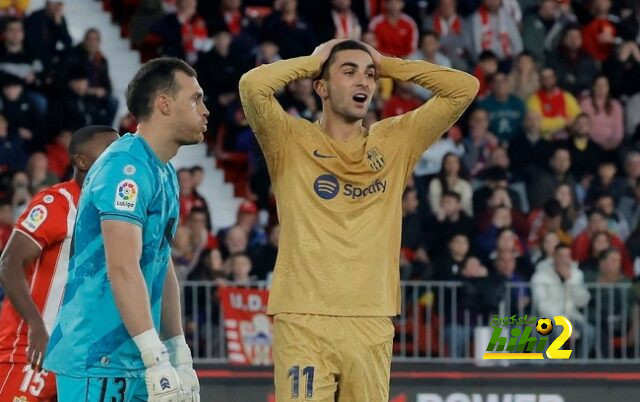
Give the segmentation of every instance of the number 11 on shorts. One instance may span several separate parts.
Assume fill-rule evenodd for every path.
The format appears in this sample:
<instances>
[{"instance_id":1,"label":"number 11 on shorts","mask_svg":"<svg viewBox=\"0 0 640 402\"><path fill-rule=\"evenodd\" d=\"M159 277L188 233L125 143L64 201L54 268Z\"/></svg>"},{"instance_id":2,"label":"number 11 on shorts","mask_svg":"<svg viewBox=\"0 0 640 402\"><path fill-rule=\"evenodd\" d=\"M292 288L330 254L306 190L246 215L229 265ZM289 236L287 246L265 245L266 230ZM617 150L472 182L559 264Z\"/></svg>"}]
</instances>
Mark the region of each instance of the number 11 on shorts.
<instances>
[{"instance_id":1,"label":"number 11 on shorts","mask_svg":"<svg viewBox=\"0 0 640 402\"><path fill-rule=\"evenodd\" d=\"M290 368L288 372L288 377L291 377L292 381L291 395L292 399L300 397L299 396L300 366L296 365ZM314 366L307 366L302 370L302 374L306 379L305 395L305 399L309 399L313 397Z\"/></svg>"}]
</instances>

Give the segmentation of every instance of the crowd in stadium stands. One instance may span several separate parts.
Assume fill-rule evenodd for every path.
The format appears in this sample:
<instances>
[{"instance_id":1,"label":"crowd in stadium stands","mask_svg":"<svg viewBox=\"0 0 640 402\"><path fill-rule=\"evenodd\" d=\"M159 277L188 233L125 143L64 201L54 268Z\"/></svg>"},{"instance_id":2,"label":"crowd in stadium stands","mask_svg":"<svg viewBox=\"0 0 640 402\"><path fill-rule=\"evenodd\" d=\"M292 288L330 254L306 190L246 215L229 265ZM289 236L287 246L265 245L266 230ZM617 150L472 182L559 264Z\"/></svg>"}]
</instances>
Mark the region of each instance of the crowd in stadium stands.
<instances>
[{"instance_id":1,"label":"crowd in stadium stands","mask_svg":"<svg viewBox=\"0 0 640 402\"><path fill-rule=\"evenodd\" d=\"M181 219L172 250L180 280L203 280L218 283L269 280L277 255L279 227L265 162L244 116L236 88L241 74L264 63L310 54L319 43L334 38L360 39L388 55L426 61L470 72L482 82L478 98L466 114L422 155L404 194L400 267L402 279L463 281L463 289L456 306L490 318L496 311L506 283L533 283L533 290L513 292L511 304L526 312L534 309L547 316L566 315L583 335L582 340L591 346L597 308L616 322L629 321L629 326L616 325L615 336L625 337L620 328L632 328L632 310L619 311L616 297L595 305L585 284L635 282L640 272L640 2L632 0L299 0L103 0L144 59L162 55L184 58L196 68L210 110L209 149L246 197L238 209L236 225L213 232L209 210L214 210L197 191L204 170L197 166L179 171ZM80 45L72 45L60 3L48 1L45 8L23 17L19 1L2 18L0 133L0 189L4 195L0 208L0 245L6 242L13 221L34 191L69 176L66 149L70 131L89 123L111 123L118 105L112 95L106 60L100 49L100 33L89 29ZM381 79L364 125L415 109L434 94L413 84ZM304 119L316 120L322 111L309 78L289 84L277 97L285 111ZM129 114L119 122L121 131L135 131L135 121Z\"/></svg>"}]
</instances>

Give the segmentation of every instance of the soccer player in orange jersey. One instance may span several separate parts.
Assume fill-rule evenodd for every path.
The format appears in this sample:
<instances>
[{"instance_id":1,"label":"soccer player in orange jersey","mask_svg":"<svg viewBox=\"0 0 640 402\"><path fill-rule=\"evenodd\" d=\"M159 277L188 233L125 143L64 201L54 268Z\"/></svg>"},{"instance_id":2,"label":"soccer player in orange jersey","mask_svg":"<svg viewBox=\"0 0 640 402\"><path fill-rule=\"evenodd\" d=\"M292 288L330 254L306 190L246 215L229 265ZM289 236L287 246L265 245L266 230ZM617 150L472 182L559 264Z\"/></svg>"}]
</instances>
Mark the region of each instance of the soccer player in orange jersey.
<instances>
[{"instance_id":1,"label":"soccer player in orange jersey","mask_svg":"<svg viewBox=\"0 0 640 402\"><path fill-rule=\"evenodd\" d=\"M383 56L370 46L354 41L332 40L318 47L311 56L280 61L251 70L240 80L240 94L245 113L266 158L276 197L281 229L280 245L267 312L274 316L274 365L277 400L352 401L388 401L393 329L391 318L400 312L399 254L401 237L402 194L414 166L424 151L456 121L473 100L478 90L478 81L466 73L428 63ZM377 122L367 130L361 126L375 91L377 76L413 82L434 92L433 98L414 111ZM288 115L277 102L274 93L296 79L314 77L314 87L323 105L322 119L313 123Z\"/></svg>"},{"instance_id":2,"label":"soccer player in orange jersey","mask_svg":"<svg viewBox=\"0 0 640 402\"><path fill-rule=\"evenodd\" d=\"M74 168L74 178L43 190L34 196L26 210L19 218L0 260L0 283L5 290L7 298L3 303L0 315L0 401L22 401L27 402L46 401L56 396L55 376L41 369L44 353L53 324L61 302L65 285L77 205L84 179L90 167L107 146L119 137L113 128L105 126L87 126L73 133L69 148Z\"/></svg>"}]
</instances>

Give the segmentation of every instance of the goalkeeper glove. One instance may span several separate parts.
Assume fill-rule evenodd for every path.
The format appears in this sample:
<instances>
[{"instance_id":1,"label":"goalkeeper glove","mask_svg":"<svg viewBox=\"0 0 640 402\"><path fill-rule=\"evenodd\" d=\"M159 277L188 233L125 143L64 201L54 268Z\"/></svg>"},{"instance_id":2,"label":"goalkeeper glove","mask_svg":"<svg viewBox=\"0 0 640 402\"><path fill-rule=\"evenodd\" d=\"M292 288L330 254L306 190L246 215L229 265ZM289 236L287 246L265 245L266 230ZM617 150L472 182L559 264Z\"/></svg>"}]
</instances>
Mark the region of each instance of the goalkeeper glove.
<instances>
[{"instance_id":1,"label":"goalkeeper glove","mask_svg":"<svg viewBox=\"0 0 640 402\"><path fill-rule=\"evenodd\" d=\"M179 377L182 382L185 392L191 395L191 399L186 400L190 402L200 402L200 385L195 371L193 368L193 363L190 349L185 340L184 335L179 335L163 342L169 353L170 361L173 367L174 366Z\"/></svg>"},{"instance_id":2,"label":"goalkeeper glove","mask_svg":"<svg viewBox=\"0 0 640 402\"><path fill-rule=\"evenodd\" d=\"M155 329L152 328L132 338L140 351L143 362L145 366L145 381L147 389L149 402L184 402L188 400L186 394L183 390L181 381L176 371L171 365L169 359L169 355L166 348L161 341Z\"/></svg>"}]
</instances>

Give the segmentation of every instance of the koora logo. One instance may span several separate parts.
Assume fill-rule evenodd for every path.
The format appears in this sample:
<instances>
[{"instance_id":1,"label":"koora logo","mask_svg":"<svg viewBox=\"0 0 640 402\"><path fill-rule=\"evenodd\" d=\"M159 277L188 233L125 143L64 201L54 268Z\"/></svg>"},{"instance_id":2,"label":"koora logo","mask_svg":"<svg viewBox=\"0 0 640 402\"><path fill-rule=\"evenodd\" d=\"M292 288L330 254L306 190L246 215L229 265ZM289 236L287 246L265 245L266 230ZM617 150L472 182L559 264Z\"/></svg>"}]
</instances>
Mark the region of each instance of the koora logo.
<instances>
[{"instance_id":1,"label":"koora logo","mask_svg":"<svg viewBox=\"0 0 640 402\"><path fill-rule=\"evenodd\" d=\"M511 359L516 360L543 359L543 352L548 340L546 335L550 334L553 328L552 319L531 317L527 320L527 316L516 319L515 315L509 318L496 316L492 321L493 333L482 359ZM573 350L560 350L572 334L572 326L568 319L562 316L554 316L555 325L561 325L564 331L547 347L546 354L549 359L569 359ZM510 340L502 336L502 327L507 325L516 326L510 330ZM532 336L533 324L541 337ZM516 325L525 325L524 331Z\"/></svg>"},{"instance_id":2,"label":"koora logo","mask_svg":"<svg viewBox=\"0 0 640 402\"><path fill-rule=\"evenodd\" d=\"M334 176L330 174L325 174L320 176L315 180L314 185L314 190L318 196L326 200L329 200L335 198L339 192L340 186L338 179Z\"/></svg>"}]
</instances>

